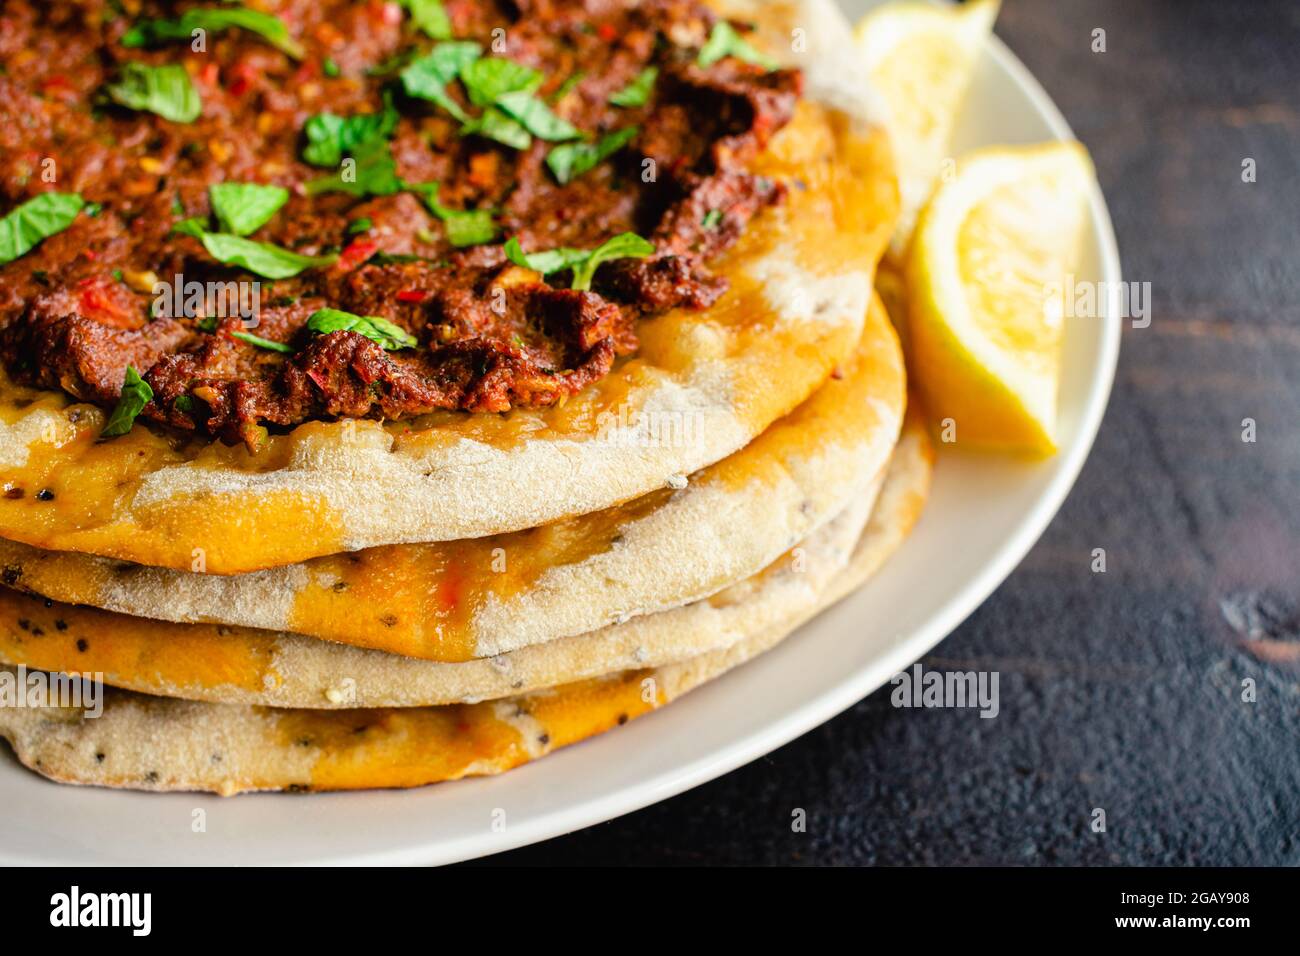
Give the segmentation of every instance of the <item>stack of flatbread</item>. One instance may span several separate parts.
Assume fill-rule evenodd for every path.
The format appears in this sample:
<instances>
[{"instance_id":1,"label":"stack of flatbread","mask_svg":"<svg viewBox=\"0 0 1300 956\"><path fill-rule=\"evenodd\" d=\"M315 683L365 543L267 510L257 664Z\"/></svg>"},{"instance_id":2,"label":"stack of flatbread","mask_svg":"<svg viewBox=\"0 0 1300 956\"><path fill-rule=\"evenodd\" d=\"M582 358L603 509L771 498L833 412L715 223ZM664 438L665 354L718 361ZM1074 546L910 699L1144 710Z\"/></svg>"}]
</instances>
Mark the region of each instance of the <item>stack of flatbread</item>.
<instances>
[{"instance_id":1,"label":"stack of flatbread","mask_svg":"<svg viewBox=\"0 0 1300 956\"><path fill-rule=\"evenodd\" d=\"M639 351L561 407L484 414L444 413L401 422L318 421L272 437L261 452L182 440L145 424L110 442L99 441L101 409L4 381L0 390L0 657L12 681L20 668L98 676L110 687L100 717L75 708L0 708L0 729L24 764L55 780L150 790L324 790L411 786L505 770L648 713L772 646L821 609L860 585L908 533L926 496L931 452L923 427L907 413L907 382L897 337L873 287L874 270L893 229L898 202L888 142L875 120L842 23L829 3L792 9L765 3L760 21L769 38L789 37L792 23L809 32L803 43L771 42L807 72L806 102L760 160L761 171L797 184L786 203L762 214L718 268L731 287L712 310L674 312L645 325Z\"/></svg>"}]
</instances>

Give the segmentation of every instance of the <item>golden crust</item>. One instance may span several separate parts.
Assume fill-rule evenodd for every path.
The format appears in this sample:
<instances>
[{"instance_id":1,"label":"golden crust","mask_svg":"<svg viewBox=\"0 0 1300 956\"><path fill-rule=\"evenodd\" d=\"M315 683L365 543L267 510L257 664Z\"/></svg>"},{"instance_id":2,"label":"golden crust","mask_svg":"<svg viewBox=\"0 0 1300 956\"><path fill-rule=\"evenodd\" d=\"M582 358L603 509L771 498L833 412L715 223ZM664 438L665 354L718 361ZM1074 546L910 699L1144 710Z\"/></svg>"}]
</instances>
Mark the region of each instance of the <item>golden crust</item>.
<instances>
[{"instance_id":1,"label":"golden crust","mask_svg":"<svg viewBox=\"0 0 1300 956\"><path fill-rule=\"evenodd\" d=\"M794 628L863 583L902 541L917 517L929 483L930 451L923 429L909 429L865 531L838 573L817 594L754 621L748 634L731 644L667 666L626 671L500 700L438 707L353 709L337 711L291 710L166 699L112 690L102 717L86 720L79 711L0 709L0 729L25 765L57 781L148 790L203 790L228 794L251 790L338 790L416 786L468 776L498 773L651 711L775 645Z\"/></svg>"},{"instance_id":2,"label":"golden crust","mask_svg":"<svg viewBox=\"0 0 1300 956\"><path fill-rule=\"evenodd\" d=\"M49 670L102 673L108 683L147 694L217 702L313 709L426 706L499 698L618 671L659 666L728 646L792 609L811 603L840 571L867 518L883 475L863 484L845 512L759 573L704 600L597 630L474 661L447 664L423 661L291 635L251 629L167 624L31 598L0 588L0 662ZM919 484L912 476L926 451L914 416L889 465L886 496L896 495L900 481Z\"/></svg>"},{"instance_id":3,"label":"golden crust","mask_svg":"<svg viewBox=\"0 0 1300 956\"><path fill-rule=\"evenodd\" d=\"M45 670L102 674L107 684L152 695L213 702L310 709L429 706L501 698L623 670L660 666L733 643L752 629L753 620L821 589L842 565L866 522L874 488L862 490L862 498L797 548L801 573L790 572L796 548L761 573L762 586L747 580L704 600L586 633L539 644L489 658L453 663L425 661L289 634L250 629L163 623L43 600L0 588L0 662Z\"/></svg>"}]
</instances>

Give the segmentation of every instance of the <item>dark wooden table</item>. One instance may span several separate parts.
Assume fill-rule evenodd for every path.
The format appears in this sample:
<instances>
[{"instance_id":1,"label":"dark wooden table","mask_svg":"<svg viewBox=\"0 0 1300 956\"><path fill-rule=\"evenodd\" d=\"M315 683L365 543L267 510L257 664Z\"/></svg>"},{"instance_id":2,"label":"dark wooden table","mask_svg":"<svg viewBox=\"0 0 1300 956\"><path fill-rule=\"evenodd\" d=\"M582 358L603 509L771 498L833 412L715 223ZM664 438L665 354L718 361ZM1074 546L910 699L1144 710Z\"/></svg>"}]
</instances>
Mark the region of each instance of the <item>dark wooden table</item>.
<instances>
[{"instance_id":1,"label":"dark wooden table","mask_svg":"<svg viewBox=\"0 0 1300 956\"><path fill-rule=\"evenodd\" d=\"M1288 0L1242 4L1208 0L1006 0L997 31L1040 79L1093 154L1119 237L1126 279L1152 283L1152 323L1145 329L1126 328L1116 388L1094 452L1062 511L1018 570L971 618L922 661L927 668L1000 671L1001 714L982 721L970 710L895 710L883 691L762 760L662 804L585 831L493 859L512 864L1300 864L1300 47L1300 5ZM1108 573L1091 573L1091 551L1106 548ZM791 810L807 809L807 833L791 833ZM1108 31L1104 55L1089 49L1095 27ZM1106 810L1106 833L1093 833L1091 811ZM1243 419L1255 420L1256 442L1243 442ZM1242 181L1244 159L1255 160L1256 182ZM1257 699L1241 700L1247 678Z\"/></svg>"}]
</instances>

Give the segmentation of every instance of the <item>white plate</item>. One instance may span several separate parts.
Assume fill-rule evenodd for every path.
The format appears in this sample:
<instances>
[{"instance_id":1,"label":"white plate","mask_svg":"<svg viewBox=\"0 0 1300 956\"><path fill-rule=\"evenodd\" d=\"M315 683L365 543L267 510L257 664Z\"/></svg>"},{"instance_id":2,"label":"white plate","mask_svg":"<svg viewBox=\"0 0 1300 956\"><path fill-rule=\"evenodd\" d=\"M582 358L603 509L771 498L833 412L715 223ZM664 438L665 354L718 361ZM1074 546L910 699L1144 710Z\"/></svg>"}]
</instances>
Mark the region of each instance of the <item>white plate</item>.
<instances>
[{"instance_id":1,"label":"white plate","mask_svg":"<svg viewBox=\"0 0 1300 956\"><path fill-rule=\"evenodd\" d=\"M1104 413L1118 355L1119 319L1068 321L1062 401L1062 451L1053 460L1033 465L945 452L939 459L931 501L916 533L865 589L811 623L771 652L654 714L499 777L450 783L412 791L317 795L257 795L228 799L194 795L152 795L55 785L25 770L7 753L0 760L0 863L260 864L265 863L433 863L459 860L529 844L632 811L717 777L780 746L849 707L929 650L970 614L1010 574L1053 517L1079 472ZM984 55L958 135L958 151L981 145L1071 138L1070 128L1026 68L996 40ZM1119 258L1104 199L1096 189L1091 198L1091 239L1078 278L1120 281ZM206 833L192 832L195 808L206 810ZM867 4L848 3L854 15Z\"/></svg>"}]
</instances>

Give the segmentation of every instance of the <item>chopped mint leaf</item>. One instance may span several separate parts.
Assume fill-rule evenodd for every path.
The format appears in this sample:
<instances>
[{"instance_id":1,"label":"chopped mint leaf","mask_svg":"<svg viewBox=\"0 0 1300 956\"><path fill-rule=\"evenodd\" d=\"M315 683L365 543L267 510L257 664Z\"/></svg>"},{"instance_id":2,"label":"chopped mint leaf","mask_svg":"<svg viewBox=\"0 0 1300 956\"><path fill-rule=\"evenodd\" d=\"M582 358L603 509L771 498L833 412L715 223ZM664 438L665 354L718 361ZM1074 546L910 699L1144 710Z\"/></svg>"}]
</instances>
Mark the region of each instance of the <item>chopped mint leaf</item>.
<instances>
[{"instance_id":1,"label":"chopped mint leaf","mask_svg":"<svg viewBox=\"0 0 1300 956\"><path fill-rule=\"evenodd\" d=\"M569 269L574 270L571 288L584 291L589 289L596 270L602 263L622 258L643 258L655 252L654 244L630 231L612 238L593 250L589 251L565 248L527 254L523 252L517 237L512 237L505 245L506 256L514 263L545 275Z\"/></svg>"},{"instance_id":2,"label":"chopped mint leaf","mask_svg":"<svg viewBox=\"0 0 1300 956\"><path fill-rule=\"evenodd\" d=\"M275 15L242 7L236 7L188 10L175 20L153 19L140 21L123 34L122 45L131 48L153 46L169 41L181 40L190 41L195 31L200 29L216 33L234 27L247 30L260 36L274 46L295 59L301 59L303 52L301 45L290 36L286 24Z\"/></svg>"},{"instance_id":3,"label":"chopped mint leaf","mask_svg":"<svg viewBox=\"0 0 1300 956\"><path fill-rule=\"evenodd\" d=\"M134 110L152 112L173 122L190 123L199 117L202 107L198 92L184 67L177 64L169 64L155 67L131 61L124 66L119 80L107 88L108 95L116 103Z\"/></svg>"},{"instance_id":4,"label":"chopped mint leaf","mask_svg":"<svg viewBox=\"0 0 1300 956\"><path fill-rule=\"evenodd\" d=\"M565 247L527 254L523 252L517 237L511 237L505 245L504 250L510 261L524 268L547 275L567 269L572 269L587 259L588 251Z\"/></svg>"},{"instance_id":5,"label":"chopped mint leaf","mask_svg":"<svg viewBox=\"0 0 1300 956\"><path fill-rule=\"evenodd\" d=\"M658 67L651 66L640 72L636 78L624 88L609 96L609 102L614 105L627 108L644 106L648 103L658 76Z\"/></svg>"},{"instance_id":6,"label":"chopped mint leaf","mask_svg":"<svg viewBox=\"0 0 1300 956\"><path fill-rule=\"evenodd\" d=\"M473 104L480 107L489 107L505 94L518 91L535 92L545 78L541 73L526 66L504 58L490 57L477 59L465 65L460 72L460 78Z\"/></svg>"},{"instance_id":7,"label":"chopped mint leaf","mask_svg":"<svg viewBox=\"0 0 1300 956\"><path fill-rule=\"evenodd\" d=\"M296 352L294 348L286 344L267 339L245 331L235 331L230 333L233 338L253 345L257 347L286 354L292 354Z\"/></svg>"},{"instance_id":8,"label":"chopped mint leaf","mask_svg":"<svg viewBox=\"0 0 1300 956\"><path fill-rule=\"evenodd\" d=\"M581 131L556 114L541 100L532 93L524 91L515 91L501 95L496 102L497 107L520 124L534 136L547 141L559 141L581 137Z\"/></svg>"},{"instance_id":9,"label":"chopped mint leaf","mask_svg":"<svg viewBox=\"0 0 1300 956\"><path fill-rule=\"evenodd\" d=\"M458 102L448 94L446 88L468 65L481 57L482 49L478 43L463 41L437 44L431 52L411 62L400 74L404 91L409 96L430 101L441 107L462 123L470 119Z\"/></svg>"},{"instance_id":10,"label":"chopped mint leaf","mask_svg":"<svg viewBox=\"0 0 1300 956\"><path fill-rule=\"evenodd\" d=\"M399 0L400 4L410 12L412 22L432 39L441 40L451 39L452 33L452 24L441 0Z\"/></svg>"},{"instance_id":11,"label":"chopped mint leaf","mask_svg":"<svg viewBox=\"0 0 1300 956\"><path fill-rule=\"evenodd\" d=\"M221 230L238 236L247 236L261 227L286 203L290 195L284 187L251 183L226 183L212 184L209 191L213 211Z\"/></svg>"},{"instance_id":12,"label":"chopped mint leaf","mask_svg":"<svg viewBox=\"0 0 1300 956\"><path fill-rule=\"evenodd\" d=\"M384 318L376 316L362 316L336 309L325 308L316 311L308 319L307 328L318 334L326 334L343 330L363 335L390 351L417 347L418 341L402 327Z\"/></svg>"},{"instance_id":13,"label":"chopped mint leaf","mask_svg":"<svg viewBox=\"0 0 1300 956\"><path fill-rule=\"evenodd\" d=\"M329 167L339 165L345 155L353 154L361 145L389 139L396 127L399 115L388 102L380 112L341 117L328 112L315 115L307 120L303 130L309 143L303 151L303 159L316 166Z\"/></svg>"},{"instance_id":14,"label":"chopped mint leaf","mask_svg":"<svg viewBox=\"0 0 1300 956\"><path fill-rule=\"evenodd\" d=\"M32 198L14 208L0 220L0 264L8 263L24 255L45 239L58 233L70 226L84 206L84 202L80 194L49 192Z\"/></svg>"},{"instance_id":15,"label":"chopped mint leaf","mask_svg":"<svg viewBox=\"0 0 1300 956\"><path fill-rule=\"evenodd\" d=\"M309 196L329 192L343 192L357 197L393 195L401 190L401 181L397 174L396 165L387 142L383 140L369 140L355 147L350 158L342 161L345 167L333 175L308 181L304 188Z\"/></svg>"},{"instance_id":16,"label":"chopped mint leaf","mask_svg":"<svg viewBox=\"0 0 1300 956\"><path fill-rule=\"evenodd\" d=\"M589 290L596 269L605 262L623 258L643 258L654 253L655 247L651 242L632 232L627 232L610 239L591 252L588 258L574 270L572 289Z\"/></svg>"},{"instance_id":17,"label":"chopped mint leaf","mask_svg":"<svg viewBox=\"0 0 1300 956\"><path fill-rule=\"evenodd\" d=\"M725 20L719 20L714 26L709 38L701 49L696 62L698 66L707 68L725 57L732 57L754 65L760 66L770 71L778 68L779 64L773 59L757 50L735 30L733 26Z\"/></svg>"},{"instance_id":18,"label":"chopped mint leaf","mask_svg":"<svg viewBox=\"0 0 1300 956\"><path fill-rule=\"evenodd\" d=\"M562 186L592 169L602 161L620 150L638 134L638 127L633 126L608 134L595 143L584 142L566 143L552 148L547 156L546 163Z\"/></svg>"},{"instance_id":19,"label":"chopped mint leaf","mask_svg":"<svg viewBox=\"0 0 1300 956\"><path fill-rule=\"evenodd\" d=\"M115 437L129 433L135 420L143 409L153 398L152 388L142 378L133 366L128 365L125 374L124 384L117 404L100 433L101 438Z\"/></svg>"},{"instance_id":20,"label":"chopped mint leaf","mask_svg":"<svg viewBox=\"0 0 1300 956\"><path fill-rule=\"evenodd\" d=\"M416 184L406 183L404 187L421 196L430 210L443 223L448 240L457 247L485 244L493 241L496 237L497 230L490 210L456 210L441 205L438 200L439 183Z\"/></svg>"},{"instance_id":21,"label":"chopped mint leaf","mask_svg":"<svg viewBox=\"0 0 1300 956\"><path fill-rule=\"evenodd\" d=\"M308 268L328 266L337 261L337 255L314 257L300 254L268 243L260 242L229 234L208 231L200 219L186 219L174 227L172 231L197 238L212 257L225 264L241 267L269 279L291 278Z\"/></svg>"},{"instance_id":22,"label":"chopped mint leaf","mask_svg":"<svg viewBox=\"0 0 1300 956\"><path fill-rule=\"evenodd\" d=\"M532 141L531 135L523 125L495 107L490 107L479 117L470 121L462 126L460 131L461 135L478 135L522 151L531 147Z\"/></svg>"}]
</instances>

